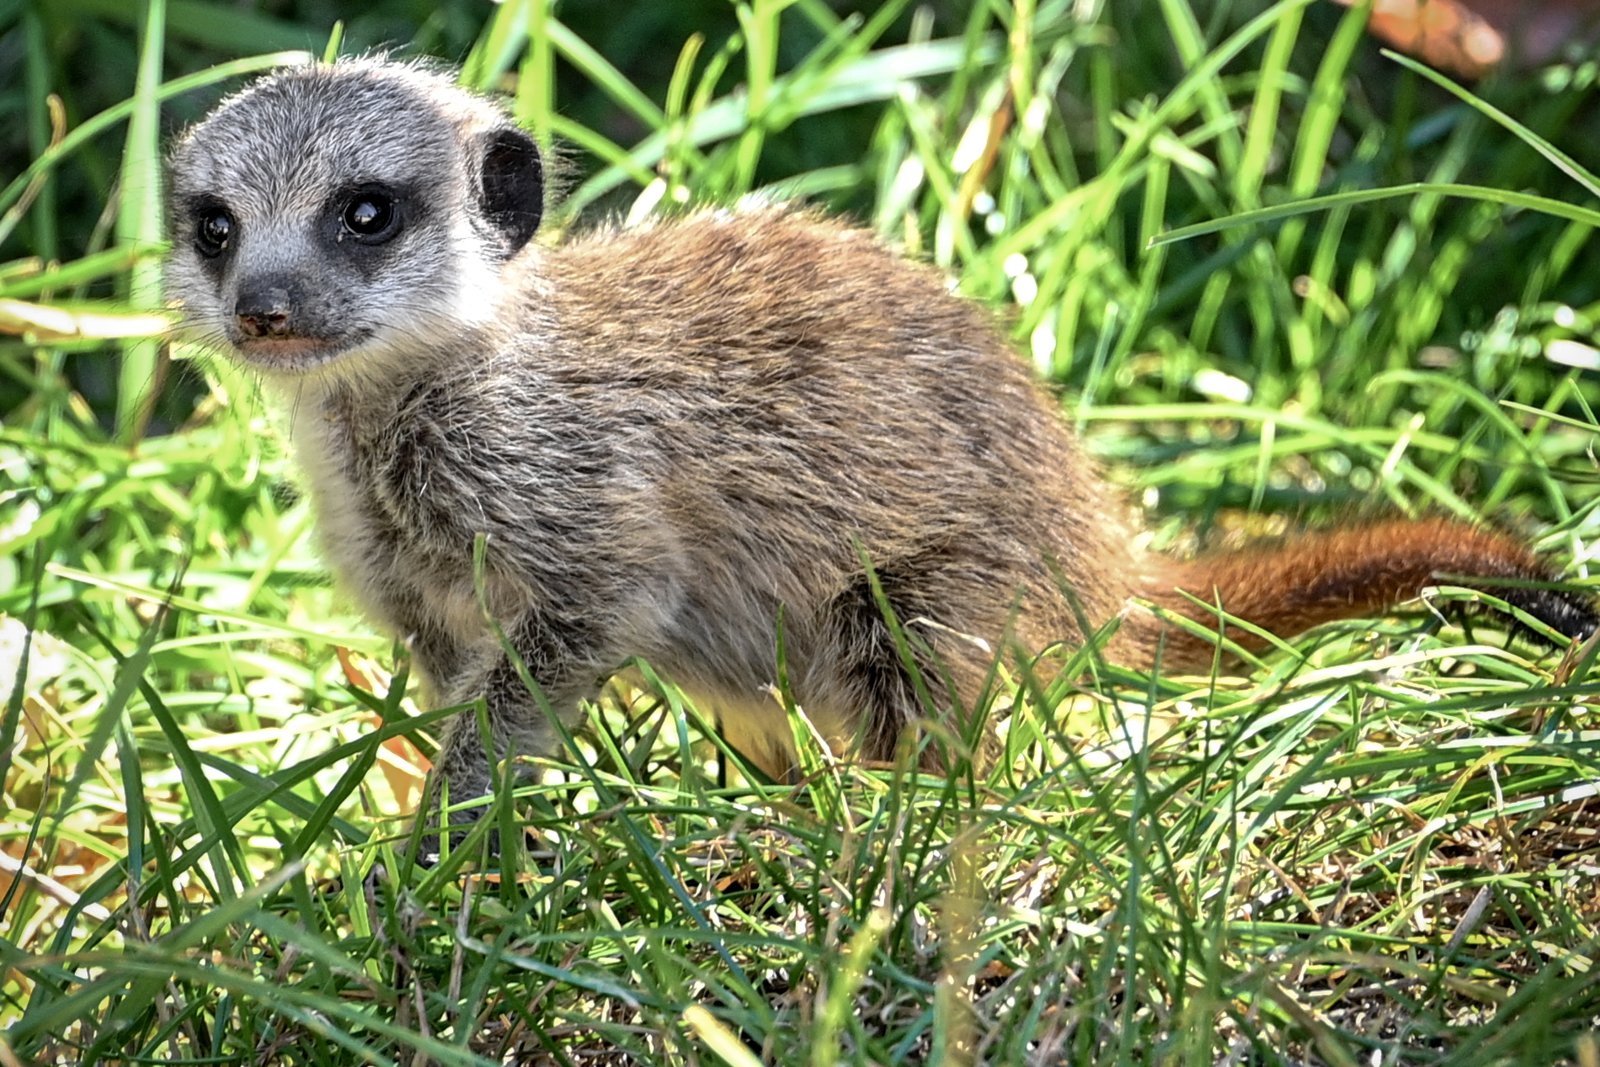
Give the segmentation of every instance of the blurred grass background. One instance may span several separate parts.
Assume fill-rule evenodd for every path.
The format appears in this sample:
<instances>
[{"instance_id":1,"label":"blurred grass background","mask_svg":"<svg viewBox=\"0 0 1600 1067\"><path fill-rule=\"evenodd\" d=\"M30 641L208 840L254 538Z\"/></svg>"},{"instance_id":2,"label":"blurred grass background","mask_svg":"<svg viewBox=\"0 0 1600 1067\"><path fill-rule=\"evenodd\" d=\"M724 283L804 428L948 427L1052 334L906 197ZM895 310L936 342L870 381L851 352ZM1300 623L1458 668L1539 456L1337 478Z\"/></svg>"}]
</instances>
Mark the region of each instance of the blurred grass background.
<instances>
[{"instance_id":1,"label":"blurred grass background","mask_svg":"<svg viewBox=\"0 0 1600 1067\"><path fill-rule=\"evenodd\" d=\"M283 53L392 47L462 65L468 83L511 95L521 118L562 155L567 195L548 230L764 195L800 196L857 219L994 308L1109 470L1147 510L1156 542L1173 550L1378 509L1488 517L1523 529L1581 584L1594 540L1597 301L1595 60L1580 49L1540 69L1486 79L1465 102L1380 52L1354 13L1324 2L739 3L370 5L13 1L0 12L0 351L0 665L32 668L0 719L6 774L0 820L0 1057L24 1062L1445 1063L1597 1062L1596 733L1590 665L1507 645L1491 621L1443 628L1427 613L1324 630L1245 678L1203 684L1111 674L1097 687L1024 694L1004 725L1012 760L938 779L826 762L799 788L743 779L670 686L625 690L503 817L534 835L523 877L488 881L407 869L397 848L420 757L400 739L430 726L391 683L392 653L325 585L280 432L245 379L157 341L160 151L170 134ZM1156 244L1175 229L1319 196L1406 187L1398 194ZM363 886L375 860L395 879Z\"/></svg>"}]
</instances>

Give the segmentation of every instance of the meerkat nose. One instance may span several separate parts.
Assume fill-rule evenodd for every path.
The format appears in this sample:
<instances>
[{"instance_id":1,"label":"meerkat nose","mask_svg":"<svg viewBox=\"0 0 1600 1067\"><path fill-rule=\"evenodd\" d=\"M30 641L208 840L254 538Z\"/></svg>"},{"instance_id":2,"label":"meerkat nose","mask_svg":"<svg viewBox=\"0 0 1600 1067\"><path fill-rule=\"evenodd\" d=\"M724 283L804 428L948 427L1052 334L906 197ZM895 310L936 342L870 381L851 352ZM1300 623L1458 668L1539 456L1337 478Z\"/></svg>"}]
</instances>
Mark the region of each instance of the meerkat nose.
<instances>
[{"instance_id":1,"label":"meerkat nose","mask_svg":"<svg viewBox=\"0 0 1600 1067\"><path fill-rule=\"evenodd\" d=\"M295 309L300 302L298 288L292 280L280 277L270 277L241 287L235 308L235 316L240 330L245 336L253 338L280 338L294 336L297 332Z\"/></svg>"}]
</instances>

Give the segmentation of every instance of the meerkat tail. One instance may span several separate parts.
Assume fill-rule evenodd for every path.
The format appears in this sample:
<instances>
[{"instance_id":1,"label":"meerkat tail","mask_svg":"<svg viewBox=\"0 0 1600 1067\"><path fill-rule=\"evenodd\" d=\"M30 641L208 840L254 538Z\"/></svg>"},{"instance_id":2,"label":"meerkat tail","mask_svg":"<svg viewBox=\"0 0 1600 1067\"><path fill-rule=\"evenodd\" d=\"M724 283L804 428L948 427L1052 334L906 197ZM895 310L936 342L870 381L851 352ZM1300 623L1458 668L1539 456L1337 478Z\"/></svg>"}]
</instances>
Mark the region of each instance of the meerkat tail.
<instances>
[{"instance_id":1,"label":"meerkat tail","mask_svg":"<svg viewBox=\"0 0 1600 1067\"><path fill-rule=\"evenodd\" d=\"M1418 597L1429 585L1454 584L1478 588L1522 610L1569 638L1586 637L1600 625L1594 604L1582 596L1548 587L1558 577L1530 548L1497 531L1446 519L1398 520L1298 534L1291 539L1202 556L1191 561L1165 563L1146 582L1141 594L1156 605L1215 628L1218 617L1195 603L1196 599L1274 634L1290 636L1322 623L1374 614ZM1134 620L1126 645L1133 661L1148 665L1157 658L1168 669L1203 669L1211 664L1215 644L1148 617ZM1235 626L1227 635L1249 650L1265 646L1261 639Z\"/></svg>"}]
</instances>

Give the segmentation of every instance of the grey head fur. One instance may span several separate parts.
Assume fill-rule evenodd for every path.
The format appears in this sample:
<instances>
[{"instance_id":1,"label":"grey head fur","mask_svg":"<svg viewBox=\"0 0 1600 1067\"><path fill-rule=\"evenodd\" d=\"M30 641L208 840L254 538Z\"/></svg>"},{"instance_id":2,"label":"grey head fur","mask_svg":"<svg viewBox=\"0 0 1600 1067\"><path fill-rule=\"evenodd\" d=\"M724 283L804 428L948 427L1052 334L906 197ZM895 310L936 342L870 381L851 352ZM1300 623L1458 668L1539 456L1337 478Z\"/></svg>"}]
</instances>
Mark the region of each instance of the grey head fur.
<instances>
[{"instance_id":1,"label":"grey head fur","mask_svg":"<svg viewBox=\"0 0 1600 1067\"><path fill-rule=\"evenodd\" d=\"M169 291L199 339L235 356L267 377L387 376L428 355L441 337L469 338L498 318L502 265L524 248L541 220L544 177L536 146L496 104L458 88L451 79L420 64L355 59L289 69L263 79L226 101L178 141L171 163Z\"/></svg>"}]
</instances>

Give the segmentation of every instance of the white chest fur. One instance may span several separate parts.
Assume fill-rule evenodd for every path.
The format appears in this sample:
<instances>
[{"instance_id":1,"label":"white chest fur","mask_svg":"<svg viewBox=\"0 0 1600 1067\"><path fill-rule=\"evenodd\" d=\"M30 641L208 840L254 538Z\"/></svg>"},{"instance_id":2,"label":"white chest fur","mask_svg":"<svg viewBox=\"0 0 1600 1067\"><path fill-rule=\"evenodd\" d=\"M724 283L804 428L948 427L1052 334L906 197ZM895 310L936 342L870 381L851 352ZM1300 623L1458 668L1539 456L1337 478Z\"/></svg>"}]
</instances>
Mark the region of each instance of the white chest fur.
<instances>
[{"instance_id":1,"label":"white chest fur","mask_svg":"<svg viewBox=\"0 0 1600 1067\"><path fill-rule=\"evenodd\" d=\"M374 459L357 453L362 446L336 405L320 403L298 405L290 428L294 449L312 498L319 546L342 589L370 619L393 635L405 639L423 623L445 632L467 644L487 634L483 610L473 581L471 544L463 543L446 558L418 549L414 532L400 528L366 480L371 474ZM489 600L498 616L512 614L515 598L505 584L490 579Z\"/></svg>"}]
</instances>

